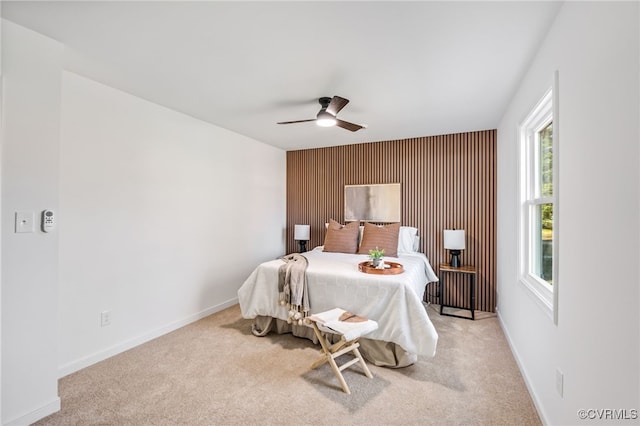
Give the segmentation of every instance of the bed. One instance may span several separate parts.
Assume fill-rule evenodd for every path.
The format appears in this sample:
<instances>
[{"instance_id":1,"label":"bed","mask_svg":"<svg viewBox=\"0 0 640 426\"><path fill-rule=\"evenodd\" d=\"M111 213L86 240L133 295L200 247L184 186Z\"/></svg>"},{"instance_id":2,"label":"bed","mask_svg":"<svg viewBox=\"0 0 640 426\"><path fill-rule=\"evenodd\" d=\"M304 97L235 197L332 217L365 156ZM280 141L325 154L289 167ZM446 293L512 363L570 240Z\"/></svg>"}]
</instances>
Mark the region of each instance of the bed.
<instances>
[{"instance_id":1,"label":"bed","mask_svg":"<svg viewBox=\"0 0 640 426\"><path fill-rule=\"evenodd\" d=\"M317 313L338 307L378 321L379 328L362 340L362 355L377 366L402 367L415 363L418 355L434 356L438 338L437 333L427 314L422 299L426 284L438 280L425 254L413 251L398 252L396 257L389 257L384 259L402 264L405 272L395 275L382 275L360 272L358 265L369 258L365 254L330 252L324 251L323 245L303 254L308 260L306 275L311 313ZM262 263L253 271L238 291L239 302L243 318L254 320L253 331L255 335L265 335L272 331L280 333L288 332L315 340L312 328L302 325L287 324L288 308L279 304L278 279L278 270L284 261L278 259Z\"/></svg>"}]
</instances>

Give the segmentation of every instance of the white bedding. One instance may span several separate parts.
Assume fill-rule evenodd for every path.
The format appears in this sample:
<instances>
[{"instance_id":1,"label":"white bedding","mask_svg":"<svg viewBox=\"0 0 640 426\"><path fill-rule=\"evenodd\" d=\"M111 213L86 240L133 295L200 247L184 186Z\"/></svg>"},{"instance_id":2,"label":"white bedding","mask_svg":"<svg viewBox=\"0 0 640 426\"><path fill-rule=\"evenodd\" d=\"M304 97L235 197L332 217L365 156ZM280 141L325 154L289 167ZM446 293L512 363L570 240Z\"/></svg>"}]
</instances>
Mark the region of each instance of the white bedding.
<instances>
[{"instance_id":1,"label":"white bedding","mask_svg":"<svg viewBox=\"0 0 640 426\"><path fill-rule=\"evenodd\" d=\"M390 261L401 263L405 272L397 275L380 275L363 273L358 270L358 265L369 257L364 255L323 252L321 246L303 254L308 259L307 280L311 313L317 313L338 307L377 321L380 328L366 336L366 338L396 343L406 351L417 355L434 356L438 337L437 333L422 303L422 297L426 283L438 280L425 255L421 253L401 253L398 258L384 258ZM239 301L243 317L249 319L259 316L267 316L287 320L287 308L278 304L278 267L284 263L279 259L262 263L252 273L238 291Z\"/></svg>"}]
</instances>

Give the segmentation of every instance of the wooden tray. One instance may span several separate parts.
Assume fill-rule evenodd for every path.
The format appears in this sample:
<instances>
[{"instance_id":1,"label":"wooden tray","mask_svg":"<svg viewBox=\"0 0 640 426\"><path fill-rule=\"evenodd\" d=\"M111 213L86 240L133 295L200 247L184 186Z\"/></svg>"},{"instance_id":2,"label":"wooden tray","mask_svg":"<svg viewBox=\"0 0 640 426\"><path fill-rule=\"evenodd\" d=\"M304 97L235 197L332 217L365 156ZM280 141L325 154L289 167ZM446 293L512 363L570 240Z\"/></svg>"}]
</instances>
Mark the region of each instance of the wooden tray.
<instances>
[{"instance_id":1,"label":"wooden tray","mask_svg":"<svg viewBox=\"0 0 640 426\"><path fill-rule=\"evenodd\" d=\"M391 275L400 274L404 272L403 265L398 263L394 262L385 261L385 265L389 265L391 267L383 269L379 269L372 267L370 261L360 262L358 266L358 271L370 274Z\"/></svg>"}]
</instances>

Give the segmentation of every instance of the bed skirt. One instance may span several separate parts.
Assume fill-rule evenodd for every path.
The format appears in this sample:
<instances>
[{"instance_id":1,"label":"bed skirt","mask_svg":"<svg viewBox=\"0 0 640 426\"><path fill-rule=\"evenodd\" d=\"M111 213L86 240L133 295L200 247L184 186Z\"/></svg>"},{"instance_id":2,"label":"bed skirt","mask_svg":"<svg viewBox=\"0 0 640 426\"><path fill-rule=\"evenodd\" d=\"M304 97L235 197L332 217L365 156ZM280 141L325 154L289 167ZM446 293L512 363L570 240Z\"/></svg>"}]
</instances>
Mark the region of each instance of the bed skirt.
<instances>
[{"instance_id":1,"label":"bed skirt","mask_svg":"<svg viewBox=\"0 0 640 426\"><path fill-rule=\"evenodd\" d=\"M360 340L360 352L367 361L375 365L384 367L395 368L405 367L414 364L417 360L417 355L408 352L398 345L394 343L362 338ZM265 336L271 332L274 332L278 334L291 333L295 336L309 339L318 345L318 340L312 328L304 325L290 324L283 320L266 316L257 316L252 325L252 333L257 336ZM330 335L329 340L333 343L339 339L339 335Z\"/></svg>"}]
</instances>

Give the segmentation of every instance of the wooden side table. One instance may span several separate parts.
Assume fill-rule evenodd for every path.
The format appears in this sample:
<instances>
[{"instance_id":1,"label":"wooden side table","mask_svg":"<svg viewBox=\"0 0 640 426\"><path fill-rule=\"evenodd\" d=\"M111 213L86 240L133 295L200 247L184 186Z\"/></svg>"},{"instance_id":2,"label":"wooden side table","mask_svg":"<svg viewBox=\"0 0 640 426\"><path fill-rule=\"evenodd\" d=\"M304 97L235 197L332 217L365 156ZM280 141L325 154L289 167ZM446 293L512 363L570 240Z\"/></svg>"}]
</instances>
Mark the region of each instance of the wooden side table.
<instances>
[{"instance_id":1,"label":"wooden side table","mask_svg":"<svg viewBox=\"0 0 640 426\"><path fill-rule=\"evenodd\" d=\"M452 267L448 264L440 264L440 315L450 316L474 320L475 318L475 286L476 268L472 266ZM466 275L470 277L469 283L470 287L469 302L469 308L451 305L445 305L444 301L445 299L445 291L446 287L444 277L446 272L452 274L456 273ZM447 308L470 309L471 313L471 317L457 315L443 312L445 307Z\"/></svg>"}]
</instances>

